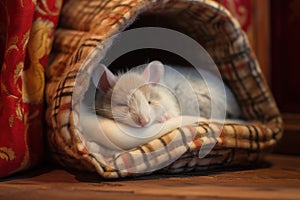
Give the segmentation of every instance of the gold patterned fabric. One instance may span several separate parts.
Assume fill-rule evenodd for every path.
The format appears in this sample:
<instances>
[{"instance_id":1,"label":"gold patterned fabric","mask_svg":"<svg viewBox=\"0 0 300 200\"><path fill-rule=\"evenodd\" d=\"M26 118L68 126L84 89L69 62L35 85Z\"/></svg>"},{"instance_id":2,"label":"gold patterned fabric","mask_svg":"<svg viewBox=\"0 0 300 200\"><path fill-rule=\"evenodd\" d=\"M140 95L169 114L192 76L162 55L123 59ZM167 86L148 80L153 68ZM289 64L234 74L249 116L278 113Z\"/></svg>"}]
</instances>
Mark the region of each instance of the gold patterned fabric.
<instances>
[{"instance_id":1,"label":"gold patterned fabric","mask_svg":"<svg viewBox=\"0 0 300 200\"><path fill-rule=\"evenodd\" d=\"M105 178L114 178L146 174L155 171L166 173L173 173L204 170L227 167L235 165L248 165L261 161L265 153L269 152L282 136L282 120L275 102L262 74L258 63L245 34L238 23L227 10L217 3L209 0L199 0L195 1L183 0L148 1L142 0L116 0L92 1L73 0L65 2L61 16L60 25L55 34L54 47L47 71L47 84L46 88L48 135L48 140L51 156L58 162L66 167L92 171L96 171ZM97 66L89 63L98 62L105 53L107 49L106 43L112 35L123 30L136 20L138 15L151 14L168 16L187 34L197 40L206 50L214 60L224 80L235 94L245 116L249 122L245 124L226 122L224 125L207 119L172 131L167 134L148 143L123 152L118 152L110 156L89 152L84 135L78 122L79 116L78 105L88 88L93 68ZM203 158L198 157L204 141L218 141L211 152ZM75 81L80 83L80 87L75 89ZM73 99L73 93L79 94L79 98Z\"/></svg>"},{"instance_id":2,"label":"gold patterned fabric","mask_svg":"<svg viewBox=\"0 0 300 200\"><path fill-rule=\"evenodd\" d=\"M7 176L34 166L41 162L43 154L44 99L45 80L44 69L48 56L52 47L52 41L62 4L62 0L5 0L0 2L0 87L0 177Z\"/></svg>"}]
</instances>

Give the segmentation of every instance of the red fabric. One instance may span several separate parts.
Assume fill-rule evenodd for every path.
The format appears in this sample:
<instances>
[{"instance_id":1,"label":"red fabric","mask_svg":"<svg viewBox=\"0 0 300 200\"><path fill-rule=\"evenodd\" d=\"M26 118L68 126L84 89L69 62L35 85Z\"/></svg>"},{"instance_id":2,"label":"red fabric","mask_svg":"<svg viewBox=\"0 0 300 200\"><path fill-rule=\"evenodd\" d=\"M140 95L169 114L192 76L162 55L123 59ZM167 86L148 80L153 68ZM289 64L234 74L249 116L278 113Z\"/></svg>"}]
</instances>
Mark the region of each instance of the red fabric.
<instances>
[{"instance_id":1,"label":"red fabric","mask_svg":"<svg viewBox=\"0 0 300 200\"><path fill-rule=\"evenodd\" d=\"M253 16L253 12L254 6L253 1L249 0L214 0L221 4L229 10L234 17L238 20L241 25L242 29L246 32L251 45L255 48L254 27Z\"/></svg>"},{"instance_id":2,"label":"red fabric","mask_svg":"<svg viewBox=\"0 0 300 200\"><path fill-rule=\"evenodd\" d=\"M247 32L250 28L252 24L252 1L248 0L215 0L225 6L232 14L233 16L237 18L241 25L243 30Z\"/></svg>"},{"instance_id":3,"label":"red fabric","mask_svg":"<svg viewBox=\"0 0 300 200\"><path fill-rule=\"evenodd\" d=\"M37 0L36 2L32 0L5 0L0 2L0 17L1 21L0 28L0 109L0 177L6 176L15 172L27 169L32 166L36 165L42 159L43 147L43 96L45 83L44 76L44 67L51 48L51 41L58 18L62 0Z\"/></svg>"}]
</instances>

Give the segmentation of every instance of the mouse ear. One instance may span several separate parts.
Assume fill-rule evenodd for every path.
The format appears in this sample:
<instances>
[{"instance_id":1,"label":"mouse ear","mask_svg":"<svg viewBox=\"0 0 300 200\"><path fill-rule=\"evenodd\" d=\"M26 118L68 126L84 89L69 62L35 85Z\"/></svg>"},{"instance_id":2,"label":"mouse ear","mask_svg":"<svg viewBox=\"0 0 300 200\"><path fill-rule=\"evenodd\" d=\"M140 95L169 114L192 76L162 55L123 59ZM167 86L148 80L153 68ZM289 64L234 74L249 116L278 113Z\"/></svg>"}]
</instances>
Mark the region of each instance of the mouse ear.
<instances>
[{"instance_id":1,"label":"mouse ear","mask_svg":"<svg viewBox=\"0 0 300 200\"><path fill-rule=\"evenodd\" d=\"M99 68L98 66L96 70L95 68L93 75L92 73L92 79L95 86L99 89L105 92L106 92L116 83L117 79L117 78L105 65L101 64L99 64Z\"/></svg>"},{"instance_id":2,"label":"mouse ear","mask_svg":"<svg viewBox=\"0 0 300 200\"><path fill-rule=\"evenodd\" d=\"M147 65L142 74L142 75L145 79L146 80L152 83L157 83L163 78L164 72L164 65L159 61L152 61Z\"/></svg>"}]
</instances>

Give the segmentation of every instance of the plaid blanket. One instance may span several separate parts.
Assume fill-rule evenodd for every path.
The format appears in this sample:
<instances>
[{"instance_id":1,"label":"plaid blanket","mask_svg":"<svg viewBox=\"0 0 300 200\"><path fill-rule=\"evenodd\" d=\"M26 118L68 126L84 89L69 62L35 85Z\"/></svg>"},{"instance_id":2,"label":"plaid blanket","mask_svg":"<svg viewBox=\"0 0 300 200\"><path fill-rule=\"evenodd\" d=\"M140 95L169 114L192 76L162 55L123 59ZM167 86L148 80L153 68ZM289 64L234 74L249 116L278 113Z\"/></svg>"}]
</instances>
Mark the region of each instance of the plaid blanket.
<instances>
[{"instance_id":1,"label":"plaid blanket","mask_svg":"<svg viewBox=\"0 0 300 200\"><path fill-rule=\"evenodd\" d=\"M105 0L101 1L95 0L88 1L72 0L65 3L62 10L59 28L56 31L53 45L54 49L50 56L49 64L46 72L47 78L46 96L47 104L48 141L51 155L55 160L65 167L98 172L104 178L116 178L146 174L158 171L165 173L173 173L229 167L236 165L249 165L262 160L282 136L282 120L278 109L271 93L262 74L258 63L245 34L238 23L226 9L214 1L206 0L166 0L162 1L150 0ZM223 79L235 94L248 123L241 123L228 121L223 124L212 120L202 120L197 123L178 128L166 134L143 145L124 151L112 152L108 154L98 153L106 151L104 147L96 146L105 151L91 152L79 122L80 118L79 105L88 89L92 73L97 64L103 57L109 47L108 42L111 36L122 31L132 23L140 15L147 13L171 17L178 27L190 36L197 40L208 52L218 67ZM207 153L205 157L198 156L206 147L216 142L213 149Z\"/></svg>"}]
</instances>

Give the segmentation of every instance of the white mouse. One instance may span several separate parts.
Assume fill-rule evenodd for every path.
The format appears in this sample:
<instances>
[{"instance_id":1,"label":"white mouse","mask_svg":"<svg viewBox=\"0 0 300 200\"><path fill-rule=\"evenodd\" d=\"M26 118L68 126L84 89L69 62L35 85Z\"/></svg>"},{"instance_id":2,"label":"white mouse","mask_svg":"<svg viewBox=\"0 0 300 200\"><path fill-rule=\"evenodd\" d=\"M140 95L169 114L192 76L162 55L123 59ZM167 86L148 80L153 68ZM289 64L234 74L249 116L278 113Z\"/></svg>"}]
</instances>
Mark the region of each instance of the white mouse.
<instances>
[{"instance_id":1,"label":"white mouse","mask_svg":"<svg viewBox=\"0 0 300 200\"><path fill-rule=\"evenodd\" d=\"M143 72L134 71L130 71L123 74L115 75L103 65L99 66L104 69L99 81L96 84L98 89L96 94L95 109L97 114L134 127L147 127L154 123L161 123L173 117L181 115L178 103L174 94L167 88L159 84L164 75L164 66L158 61L153 61L147 65Z\"/></svg>"},{"instance_id":2,"label":"white mouse","mask_svg":"<svg viewBox=\"0 0 300 200\"><path fill-rule=\"evenodd\" d=\"M159 61L151 61L143 71L130 71L116 76L103 65L99 65L103 70L99 81L93 79L98 89L96 95L95 109L97 114L134 127L147 127L154 123L161 123L173 117L183 115L219 119L230 116L236 118L241 117L241 111L234 96L228 87L224 85L223 81L211 74L206 74L207 80L203 80L198 74L197 70L189 67L165 66ZM208 73L202 70L201 74ZM215 108L212 114L213 107Z\"/></svg>"}]
</instances>

